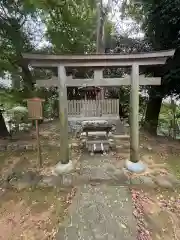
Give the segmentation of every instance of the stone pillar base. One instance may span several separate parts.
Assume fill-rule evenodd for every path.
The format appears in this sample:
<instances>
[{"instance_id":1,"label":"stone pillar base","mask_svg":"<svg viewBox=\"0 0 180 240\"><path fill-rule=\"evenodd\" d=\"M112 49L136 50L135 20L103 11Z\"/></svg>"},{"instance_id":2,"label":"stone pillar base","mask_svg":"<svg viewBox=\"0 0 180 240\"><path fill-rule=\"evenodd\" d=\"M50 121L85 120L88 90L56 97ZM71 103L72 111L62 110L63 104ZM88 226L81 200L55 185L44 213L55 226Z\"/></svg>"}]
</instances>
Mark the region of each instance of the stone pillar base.
<instances>
[{"instance_id":1,"label":"stone pillar base","mask_svg":"<svg viewBox=\"0 0 180 240\"><path fill-rule=\"evenodd\" d=\"M127 169L128 170L131 172L136 173L141 173L145 171L147 167L144 163L140 161L135 163L130 161L131 160L126 160L125 165L125 166Z\"/></svg>"},{"instance_id":2,"label":"stone pillar base","mask_svg":"<svg viewBox=\"0 0 180 240\"><path fill-rule=\"evenodd\" d=\"M71 160L66 164L62 164L61 162L57 163L55 167L54 168L54 172L53 170L54 175L58 175L66 173L70 173L74 168L74 166Z\"/></svg>"}]
</instances>

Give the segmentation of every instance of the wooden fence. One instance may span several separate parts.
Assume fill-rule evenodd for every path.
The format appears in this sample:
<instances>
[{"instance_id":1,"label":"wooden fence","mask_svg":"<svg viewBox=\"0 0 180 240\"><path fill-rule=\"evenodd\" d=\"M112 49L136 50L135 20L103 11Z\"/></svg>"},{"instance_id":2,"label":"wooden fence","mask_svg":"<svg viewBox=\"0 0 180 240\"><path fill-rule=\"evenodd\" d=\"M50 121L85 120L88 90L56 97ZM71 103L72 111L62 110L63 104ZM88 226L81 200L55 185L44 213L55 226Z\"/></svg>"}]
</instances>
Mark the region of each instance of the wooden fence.
<instances>
[{"instance_id":1,"label":"wooden fence","mask_svg":"<svg viewBox=\"0 0 180 240\"><path fill-rule=\"evenodd\" d=\"M68 103L68 116L71 117L93 117L112 116L119 116L119 99L105 99L103 100L69 100Z\"/></svg>"}]
</instances>

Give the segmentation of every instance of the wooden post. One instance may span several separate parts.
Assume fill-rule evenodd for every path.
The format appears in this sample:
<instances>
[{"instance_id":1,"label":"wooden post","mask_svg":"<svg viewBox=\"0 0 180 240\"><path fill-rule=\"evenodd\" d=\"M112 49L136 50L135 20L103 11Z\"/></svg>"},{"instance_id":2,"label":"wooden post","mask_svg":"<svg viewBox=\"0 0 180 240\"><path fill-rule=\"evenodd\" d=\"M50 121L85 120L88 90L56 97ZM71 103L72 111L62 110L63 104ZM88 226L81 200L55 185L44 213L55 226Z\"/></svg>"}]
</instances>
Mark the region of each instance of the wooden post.
<instances>
[{"instance_id":1,"label":"wooden post","mask_svg":"<svg viewBox=\"0 0 180 240\"><path fill-rule=\"evenodd\" d=\"M176 121L176 104L172 97L171 98L171 103L172 117L172 126L171 127L173 128L171 128L173 132L172 137L173 135L173 139L176 139L176 124L177 126Z\"/></svg>"},{"instance_id":2,"label":"wooden post","mask_svg":"<svg viewBox=\"0 0 180 240\"><path fill-rule=\"evenodd\" d=\"M39 166L42 167L42 163L41 148L39 136L39 124L37 118L35 121L36 126L36 130L37 144L37 152L38 154Z\"/></svg>"},{"instance_id":3,"label":"wooden post","mask_svg":"<svg viewBox=\"0 0 180 240\"><path fill-rule=\"evenodd\" d=\"M60 160L62 164L67 164L69 161L69 153L68 134L68 123L67 106L68 108L67 101L67 96L66 77L67 77L66 74L65 67L61 65L59 66L58 67L58 79L60 84L59 85L59 98L60 124Z\"/></svg>"},{"instance_id":4,"label":"wooden post","mask_svg":"<svg viewBox=\"0 0 180 240\"><path fill-rule=\"evenodd\" d=\"M139 160L139 65L135 63L132 66L131 79L131 83L130 102L130 161L134 162L138 162Z\"/></svg>"},{"instance_id":5,"label":"wooden post","mask_svg":"<svg viewBox=\"0 0 180 240\"><path fill-rule=\"evenodd\" d=\"M103 78L103 69L95 69L94 71L94 75L95 83L99 85L97 86L99 86ZM97 104L96 109L96 116L99 116L100 118L101 114L101 107L100 102L98 97L97 99L97 93L98 95L97 87L96 89L95 87L96 95L96 106ZM94 86L96 87L96 85Z\"/></svg>"}]
</instances>

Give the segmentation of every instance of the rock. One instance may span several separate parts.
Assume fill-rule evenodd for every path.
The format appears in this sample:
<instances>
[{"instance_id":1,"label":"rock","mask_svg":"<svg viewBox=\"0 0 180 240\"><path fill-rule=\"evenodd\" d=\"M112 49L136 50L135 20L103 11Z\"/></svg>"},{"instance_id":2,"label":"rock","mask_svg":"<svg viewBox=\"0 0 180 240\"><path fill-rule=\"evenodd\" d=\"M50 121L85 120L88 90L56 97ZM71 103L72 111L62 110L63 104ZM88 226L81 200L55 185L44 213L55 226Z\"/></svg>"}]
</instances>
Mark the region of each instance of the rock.
<instances>
[{"instance_id":1,"label":"rock","mask_svg":"<svg viewBox=\"0 0 180 240\"><path fill-rule=\"evenodd\" d=\"M63 175L62 176L62 185L65 187L69 187L73 186L76 179L76 176L73 174L65 174Z\"/></svg>"},{"instance_id":2,"label":"rock","mask_svg":"<svg viewBox=\"0 0 180 240\"><path fill-rule=\"evenodd\" d=\"M69 187L73 186L74 183L76 179L76 176L73 174L63 174L59 176L52 175L50 176L43 176L41 180L38 185L38 186L45 187L57 187L55 188L62 187Z\"/></svg>"},{"instance_id":3,"label":"rock","mask_svg":"<svg viewBox=\"0 0 180 240\"><path fill-rule=\"evenodd\" d=\"M177 179L175 175L169 173L169 174L165 176L163 176L167 178L167 180L169 180L172 184L179 185L180 185L180 180Z\"/></svg>"},{"instance_id":4,"label":"rock","mask_svg":"<svg viewBox=\"0 0 180 240\"><path fill-rule=\"evenodd\" d=\"M147 176L139 176L141 182L146 185L150 187L155 187L156 186L155 183L151 177Z\"/></svg>"},{"instance_id":5,"label":"rock","mask_svg":"<svg viewBox=\"0 0 180 240\"><path fill-rule=\"evenodd\" d=\"M38 184L38 186L45 187L58 187L62 186L62 176L56 176L53 175L49 176L43 176L41 180Z\"/></svg>"},{"instance_id":6,"label":"rock","mask_svg":"<svg viewBox=\"0 0 180 240\"><path fill-rule=\"evenodd\" d=\"M109 163L105 163L104 166L104 167L106 170L104 171L111 172L115 172L116 169L114 165L113 167L113 165Z\"/></svg>"},{"instance_id":7,"label":"rock","mask_svg":"<svg viewBox=\"0 0 180 240\"><path fill-rule=\"evenodd\" d=\"M21 178L22 181L32 183L36 183L40 181L41 177L42 176L37 175L37 173L30 171L23 173L22 180Z\"/></svg>"},{"instance_id":8,"label":"rock","mask_svg":"<svg viewBox=\"0 0 180 240\"><path fill-rule=\"evenodd\" d=\"M119 182L123 184L126 183L127 183L128 179L127 175L126 175L122 169L116 169L113 175L112 174L113 179L114 179Z\"/></svg>"},{"instance_id":9,"label":"rock","mask_svg":"<svg viewBox=\"0 0 180 240\"><path fill-rule=\"evenodd\" d=\"M167 176L157 176L155 179L155 181L157 184L158 185L161 187L168 188L173 188L173 186L171 182L165 177Z\"/></svg>"},{"instance_id":10,"label":"rock","mask_svg":"<svg viewBox=\"0 0 180 240\"><path fill-rule=\"evenodd\" d=\"M134 185L138 185L142 184L141 179L138 177L134 177L136 178L131 178L130 181L131 184Z\"/></svg>"},{"instance_id":11,"label":"rock","mask_svg":"<svg viewBox=\"0 0 180 240\"><path fill-rule=\"evenodd\" d=\"M33 172L29 171L24 173L18 172L11 174L13 175L8 176L8 179L7 179L10 185L18 190L23 190L23 189L32 187L36 186L41 179L41 176L40 176Z\"/></svg>"},{"instance_id":12,"label":"rock","mask_svg":"<svg viewBox=\"0 0 180 240\"><path fill-rule=\"evenodd\" d=\"M114 174L116 176L120 176L124 175L124 171L121 169L115 169Z\"/></svg>"},{"instance_id":13,"label":"rock","mask_svg":"<svg viewBox=\"0 0 180 240\"><path fill-rule=\"evenodd\" d=\"M24 189L27 189L33 186L27 182L23 182L20 180L17 181L11 183L11 185L12 187L18 189L16 190L20 191Z\"/></svg>"}]
</instances>

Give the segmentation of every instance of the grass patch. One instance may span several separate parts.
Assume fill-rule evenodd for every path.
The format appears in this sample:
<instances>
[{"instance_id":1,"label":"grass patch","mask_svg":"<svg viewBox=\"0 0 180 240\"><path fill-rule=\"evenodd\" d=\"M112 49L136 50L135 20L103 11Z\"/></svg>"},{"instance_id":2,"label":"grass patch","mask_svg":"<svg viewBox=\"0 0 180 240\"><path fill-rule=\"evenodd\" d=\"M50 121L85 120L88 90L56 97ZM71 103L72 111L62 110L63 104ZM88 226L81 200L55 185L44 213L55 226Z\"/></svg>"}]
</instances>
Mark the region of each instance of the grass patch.
<instances>
[{"instance_id":1,"label":"grass patch","mask_svg":"<svg viewBox=\"0 0 180 240\"><path fill-rule=\"evenodd\" d=\"M174 156L172 155L168 157L167 162L171 171L175 174L178 179L180 179L180 157L178 156Z\"/></svg>"}]
</instances>

